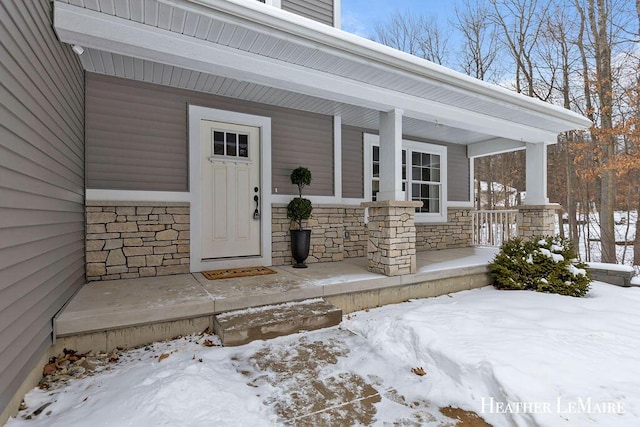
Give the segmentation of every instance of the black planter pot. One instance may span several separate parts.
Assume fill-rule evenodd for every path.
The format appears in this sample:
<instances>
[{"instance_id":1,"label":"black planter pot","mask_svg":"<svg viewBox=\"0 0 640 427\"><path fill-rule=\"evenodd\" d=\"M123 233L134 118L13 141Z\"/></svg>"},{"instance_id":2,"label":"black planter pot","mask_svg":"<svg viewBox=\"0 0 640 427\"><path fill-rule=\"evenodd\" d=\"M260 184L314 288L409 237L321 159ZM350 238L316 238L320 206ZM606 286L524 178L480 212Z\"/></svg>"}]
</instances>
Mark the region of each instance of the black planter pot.
<instances>
[{"instance_id":1,"label":"black planter pot","mask_svg":"<svg viewBox=\"0 0 640 427\"><path fill-rule=\"evenodd\" d=\"M307 268L307 265L303 262L307 259L309 252L310 246L310 242L311 230L290 230L291 240L291 244L292 256L296 263L292 266L295 268Z\"/></svg>"}]
</instances>

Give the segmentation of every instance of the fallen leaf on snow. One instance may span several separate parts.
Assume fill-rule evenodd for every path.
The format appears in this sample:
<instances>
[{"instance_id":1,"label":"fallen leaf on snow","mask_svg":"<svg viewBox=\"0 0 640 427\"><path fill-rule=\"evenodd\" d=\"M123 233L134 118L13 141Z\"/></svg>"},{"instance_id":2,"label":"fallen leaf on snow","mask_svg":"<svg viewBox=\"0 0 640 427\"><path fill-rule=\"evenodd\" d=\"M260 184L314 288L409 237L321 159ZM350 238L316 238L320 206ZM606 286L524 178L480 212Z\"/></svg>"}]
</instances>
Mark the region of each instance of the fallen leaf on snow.
<instances>
[{"instance_id":1,"label":"fallen leaf on snow","mask_svg":"<svg viewBox=\"0 0 640 427\"><path fill-rule=\"evenodd\" d=\"M54 373L57 369L57 367L55 363L48 363L43 369L43 375L46 376Z\"/></svg>"},{"instance_id":2,"label":"fallen leaf on snow","mask_svg":"<svg viewBox=\"0 0 640 427\"><path fill-rule=\"evenodd\" d=\"M419 376L424 376L426 375L426 371L421 367L411 368L411 372Z\"/></svg>"},{"instance_id":3,"label":"fallen leaf on snow","mask_svg":"<svg viewBox=\"0 0 640 427\"><path fill-rule=\"evenodd\" d=\"M203 343L202 342L203 346L207 347L211 347L216 346L216 344L210 340L206 339L205 339Z\"/></svg>"},{"instance_id":4,"label":"fallen leaf on snow","mask_svg":"<svg viewBox=\"0 0 640 427\"><path fill-rule=\"evenodd\" d=\"M159 362L169 357L169 354L165 353L161 354L158 358L158 360Z\"/></svg>"}]
</instances>

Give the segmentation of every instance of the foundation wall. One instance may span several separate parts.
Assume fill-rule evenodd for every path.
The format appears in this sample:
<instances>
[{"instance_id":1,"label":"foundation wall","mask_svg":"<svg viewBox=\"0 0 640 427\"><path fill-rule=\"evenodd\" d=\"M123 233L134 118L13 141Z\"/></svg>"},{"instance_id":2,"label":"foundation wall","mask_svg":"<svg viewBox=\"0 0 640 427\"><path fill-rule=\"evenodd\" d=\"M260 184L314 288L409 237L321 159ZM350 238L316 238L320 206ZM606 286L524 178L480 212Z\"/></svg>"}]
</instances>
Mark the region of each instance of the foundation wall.
<instances>
[{"instance_id":1,"label":"foundation wall","mask_svg":"<svg viewBox=\"0 0 640 427\"><path fill-rule=\"evenodd\" d=\"M168 275L189 272L190 252L189 203L88 202L86 209L86 246L87 280L92 281ZM310 254L307 263L329 262L366 256L368 238L363 207L339 205L314 206L312 217L304 225L312 230ZM448 222L440 224L416 224L416 250L421 251L459 248L472 246L472 218L470 209L450 208L448 214ZM273 205L272 210L272 266L292 264L289 231L292 223L286 216L286 205Z\"/></svg>"}]
</instances>

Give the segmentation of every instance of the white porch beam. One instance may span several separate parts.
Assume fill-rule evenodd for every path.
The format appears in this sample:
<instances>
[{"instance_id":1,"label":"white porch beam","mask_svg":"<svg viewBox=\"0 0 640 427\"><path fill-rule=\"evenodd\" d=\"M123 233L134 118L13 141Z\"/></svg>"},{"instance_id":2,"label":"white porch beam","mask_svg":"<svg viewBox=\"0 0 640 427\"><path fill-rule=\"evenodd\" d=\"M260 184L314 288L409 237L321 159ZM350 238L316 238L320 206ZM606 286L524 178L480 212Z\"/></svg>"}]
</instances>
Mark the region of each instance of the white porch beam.
<instances>
[{"instance_id":1,"label":"white porch beam","mask_svg":"<svg viewBox=\"0 0 640 427\"><path fill-rule=\"evenodd\" d=\"M408 117L505 138L533 142L554 140L557 136L553 132L399 92L358 81L292 64L177 33L56 1L54 11L54 27L61 41L96 49L244 81L380 111L390 111L398 107Z\"/></svg>"},{"instance_id":2,"label":"white porch beam","mask_svg":"<svg viewBox=\"0 0 640 427\"><path fill-rule=\"evenodd\" d=\"M522 150L526 149L526 142L513 140L504 138L494 138L476 143L467 145L467 156L472 159L478 157L482 157L487 156Z\"/></svg>"},{"instance_id":3,"label":"white porch beam","mask_svg":"<svg viewBox=\"0 0 640 427\"><path fill-rule=\"evenodd\" d=\"M377 201L390 200L405 200L405 193L402 189L402 121L403 111L396 109L386 112L380 112L380 153L380 190L377 195Z\"/></svg>"},{"instance_id":4,"label":"white porch beam","mask_svg":"<svg viewBox=\"0 0 640 427\"><path fill-rule=\"evenodd\" d=\"M549 204L549 200L547 196L547 144L543 143L533 144L535 143L526 143L526 192L525 205L545 205Z\"/></svg>"}]
</instances>

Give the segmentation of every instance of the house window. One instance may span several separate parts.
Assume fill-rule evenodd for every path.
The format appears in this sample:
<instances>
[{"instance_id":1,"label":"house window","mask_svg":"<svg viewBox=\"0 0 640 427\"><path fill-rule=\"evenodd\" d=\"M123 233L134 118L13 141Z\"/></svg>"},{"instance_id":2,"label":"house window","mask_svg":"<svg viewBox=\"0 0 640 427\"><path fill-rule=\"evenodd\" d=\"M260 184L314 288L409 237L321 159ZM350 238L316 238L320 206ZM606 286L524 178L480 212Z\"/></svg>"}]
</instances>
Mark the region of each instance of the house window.
<instances>
[{"instance_id":1,"label":"house window","mask_svg":"<svg viewBox=\"0 0 640 427\"><path fill-rule=\"evenodd\" d=\"M447 147L438 145L406 140L403 140L402 161L402 189L407 200L422 201L424 206L416 209L416 222L439 222L446 221L446 184ZM380 159L379 136L366 133L364 138L365 166L365 197L369 200L375 201L380 188Z\"/></svg>"}]
</instances>

